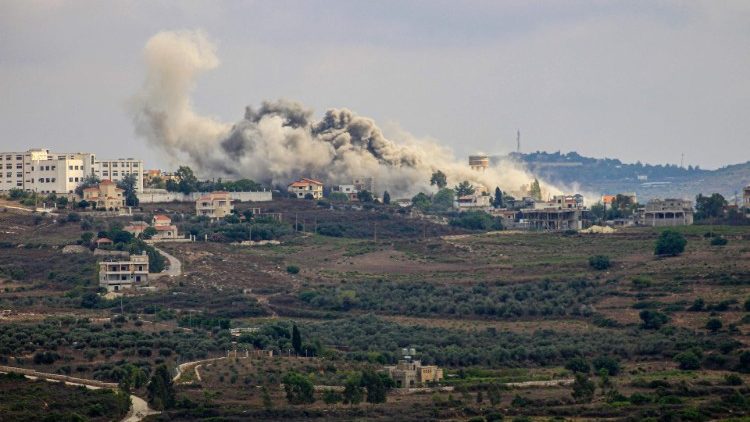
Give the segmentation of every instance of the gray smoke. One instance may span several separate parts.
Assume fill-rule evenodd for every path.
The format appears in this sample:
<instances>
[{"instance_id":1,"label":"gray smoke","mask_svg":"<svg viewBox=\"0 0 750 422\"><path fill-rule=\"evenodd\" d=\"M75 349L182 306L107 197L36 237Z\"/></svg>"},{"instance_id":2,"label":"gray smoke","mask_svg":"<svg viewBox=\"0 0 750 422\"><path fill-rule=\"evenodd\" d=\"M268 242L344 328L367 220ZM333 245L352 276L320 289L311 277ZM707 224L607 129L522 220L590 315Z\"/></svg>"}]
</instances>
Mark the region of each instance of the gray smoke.
<instances>
[{"instance_id":1,"label":"gray smoke","mask_svg":"<svg viewBox=\"0 0 750 422\"><path fill-rule=\"evenodd\" d=\"M214 46L203 33L194 31L159 32L147 42L144 51L147 73L143 89L132 99L131 106L136 133L166 153L177 163L187 160L198 174L205 177L249 178L269 184L284 184L301 177L319 178L327 184L348 184L356 177L375 177L380 191L387 190L396 195L410 195L420 191L430 192L429 179L434 170L443 170L452 185L465 179L492 189L496 186L513 193L534 178L516 163L505 162L484 172L472 171L464 160L458 161L449 150L434 142L418 139L406 133L398 133L388 140L372 119L360 116L347 109L329 109L319 121L313 117L313 111L297 102L288 100L264 101L258 109L247 107L243 119L231 126L210 117L197 115L192 109L190 95L195 79L201 73L219 65ZM545 192L557 193L559 189L546 185Z\"/></svg>"}]
</instances>

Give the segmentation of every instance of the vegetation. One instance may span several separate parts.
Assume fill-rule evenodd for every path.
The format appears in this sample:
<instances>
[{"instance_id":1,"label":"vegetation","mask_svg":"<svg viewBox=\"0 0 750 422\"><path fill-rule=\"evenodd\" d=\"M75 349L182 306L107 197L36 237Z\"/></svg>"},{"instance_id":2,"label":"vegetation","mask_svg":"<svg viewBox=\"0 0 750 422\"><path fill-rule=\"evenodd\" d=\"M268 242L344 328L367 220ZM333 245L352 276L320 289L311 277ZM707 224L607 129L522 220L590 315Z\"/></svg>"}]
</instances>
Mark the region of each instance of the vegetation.
<instances>
[{"instance_id":1,"label":"vegetation","mask_svg":"<svg viewBox=\"0 0 750 422\"><path fill-rule=\"evenodd\" d=\"M612 264L608 256L604 255L596 255L589 257L588 263L590 267L596 270L604 270L610 268Z\"/></svg>"},{"instance_id":2,"label":"vegetation","mask_svg":"<svg viewBox=\"0 0 750 422\"><path fill-rule=\"evenodd\" d=\"M660 235L656 243L654 253L656 255L677 256L684 252L687 241L681 233L673 230L664 230Z\"/></svg>"}]
</instances>

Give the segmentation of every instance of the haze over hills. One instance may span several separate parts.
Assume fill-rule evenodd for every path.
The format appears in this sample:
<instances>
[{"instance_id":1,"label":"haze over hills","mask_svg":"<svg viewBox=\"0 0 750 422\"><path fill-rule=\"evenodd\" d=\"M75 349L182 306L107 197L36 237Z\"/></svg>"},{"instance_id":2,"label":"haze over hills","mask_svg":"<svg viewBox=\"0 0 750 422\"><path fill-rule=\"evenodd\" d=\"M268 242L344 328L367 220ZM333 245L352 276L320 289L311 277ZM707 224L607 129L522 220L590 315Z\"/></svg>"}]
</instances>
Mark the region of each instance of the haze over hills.
<instances>
[{"instance_id":1,"label":"haze over hills","mask_svg":"<svg viewBox=\"0 0 750 422\"><path fill-rule=\"evenodd\" d=\"M673 164L655 165L639 163L624 163L618 159L585 157L575 152L563 153L557 152L551 153L538 151L531 153L510 153L509 157L524 163L533 174L553 184L574 187L581 191L605 194L614 194L624 192L636 192L640 200L670 197L692 199L699 193L707 194L717 192L722 194L733 204L736 192L741 196L742 188L750 183L750 161L743 163L730 165L714 170L706 170L696 166L681 167Z\"/></svg>"}]
</instances>

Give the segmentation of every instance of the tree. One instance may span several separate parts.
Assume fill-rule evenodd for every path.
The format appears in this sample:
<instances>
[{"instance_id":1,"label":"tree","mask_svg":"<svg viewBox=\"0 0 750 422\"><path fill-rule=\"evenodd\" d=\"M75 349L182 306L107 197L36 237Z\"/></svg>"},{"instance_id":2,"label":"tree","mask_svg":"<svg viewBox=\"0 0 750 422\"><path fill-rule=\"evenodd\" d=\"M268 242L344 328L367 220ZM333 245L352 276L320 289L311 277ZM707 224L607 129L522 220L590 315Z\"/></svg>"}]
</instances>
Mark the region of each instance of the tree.
<instances>
[{"instance_id":1,"label":"tree","mask_svg":"<svg viewBox=\"0 0 750 422\"><path fill-rule=\"evenodd\" d=\"M334 390L331 389L327 389L323 391L323 401L327 404L334 404L339 402L343 400L342 395Z\"/></svg>"},{"instance_id":2,"label":"tree","mask_svg":"<svg viewBox=\"0 0 750 422\"><path fill-rule=\"evenodd\" d=\"M189 194L196 191L198 181L191 168L187 166L180 166L175 174L179 182L177 184L177 190L185 194Z\"/></svg>"},{"instance_id":3,"label":"tree","mask_svg":"<svg viewBox=\"0 0 750 422\"><path fill-rule=\"evenodd\" d=\"M381 375L369 369L362 372L361 381L361 385L367 390L367 396L366 401L373 404L386 402L388 388L385 381Z\"/></svg>"},{"instance_id":4,"label":"tree","mask_svg":"<svg viewBox=\"0 0 750 422\"><path fill-rule=\"evenodd\" d=\"M430 180L430 184L435 185L439 188L437 189L442 189L446 187L447 185L447 177L442 171L438 170L434 172L433 172Z\"/></svg>"},{"instance_id":5,"label":"tree","mask_svg":"<svg viewBox=\"0 0 750 422\"><path fill-rule=\"evenodd\" d=\"M364 393L363 389L361 386L361 376L357 373L353 373L346 379L343 395L343 402L346 404L357 405L362 401Z\"/></svg>"},{"instance_id":6,"label":"tree","mask_svg":"<svg viewBox=\"0 0 750 422\"><path fill-rule=\"evenodd\" d=\"M482 404L484 400L482 390L480 390L477 392L476 399L476 403L478 404Z\"/></svg>"},{"instance_id":7,"label":"tree","mask_svg":"<svg viewBox=\"0 0 750 422\"><path fill-rule=\"evenodd\" d=\"M454 198L454 193L452 189L443 188L438 191L432 198L432 207L437 210L442 211L450 210L453 206Z\"/></svg>"},{"instance_id":8,"label":"tree","mask_svg":"<svg viewBox=\"0 0 750 422\"><path fill-rule=\"evenodd\" d=\"M642 310L639 315L642 321L641 328L646 329L659 329L663 325L669 320L668 316L660 312L651 310Z\"/></svg>"},{"instance_id":9,"label":"tree","mask_svg":"<svg viewBox=\"0 0 750 422\"><path fill-rule=\"evenodd\" d=\"M143 230L143 231L141 235L142 239L150 239L159 232L153 227L150 226Z\"/></svg>"},{"instance_id":10,"label":"tree","mask_svg":"<svg viewBox=\"0 0 750 422\"><path fill-rule=\"evenodd\" d=\"M383 196L383 204L388 205L390 204L391 199L390 195L388 191L384 191Z\"/></svg>"},{"instance_id":11,"label":"tree","mask_svg":"<svg viewBox=\"0 0 750 422\"><path fill-rule=\"evenodd\" d=\"M175 393L170 374L165 365L159 365L155 370L150 380L147 388L148 394L148 401L154 408L162 410L172 408L175 403Z\"/></svg>"},{"instance_id":12,"label":"tree","mask_svg":"<svg viewBox=\"0 0 750 422\"><path fill-rule=\"evenodd\" d=\"M295 323L294 325L293 323L292 332L292 346L297 354L301 354L302 352L302 345L301 336L298 328Z\"/></svg>"},{"instance_id":13,"label":"tree","mask_svg":"<svg viewBox=\"0 0 750 422\"><path fill-rule=\"evenodd\" d=\"M357 193L357 197L359 201L364 203L368 203L373 201L373 196L370 192L366 190L362 190Z\"/></svg>"},{"instance_id":14,"label":"tree","mask_svg":"<svg viewBox=\"0 0 750 422\"><path fill-rule=\"evenodd\" d=\"M594 383L588 379L587 375L581 374L576 374L574 383L572 385L572 397L578 402L590 402L593 398L595 391L596 387Z\"/></svg>"},{"instance_id":15,"label":"tree","mask_svg":"<svg viewBox=\"0 0 750 422\"><path fill-rule=\"evenodd\" d=\"M704 310L705 308L705 303L704 299L700 298L695 299L693 303L687 310L691 312L700 312Z\"/></svg>"},{"instance_id":16,"label":"tree","mask_svg":"<svg viewBox=\"0 0 750 422\"><path fill-rule=\"evenodd\" d=\"M700 369L700 358L696 354L691 351L688 351L677 354L673 359L679 364L679 368L683 370L695 370Z\"/></svg>"},{"instance_id":17,"label":"tree","mask_svg":"<svg viewBox=\"0 0 750 422\"><path fill-rule=\"evenodd\" d=\"M542 194L540 185L539 180L535 178L530 187L528 193L529 196L534 199L538 201L542 200Z\"/></svg>"},{"instance_id":18,"label":"tree","mask_svg":"<svg viewBox=\"0 0 750 422\"><path fill-rule=\"evenodd\" d=\"M492 204L494 208L502 208L503 206L503 196L502 192L499 187L496 187L494 197Z\"/></svg>"},{"instance_id":19,"label":"tree","mask_svg":"<svg viewBox=\"0 0 750 422\"><path fill-rule=\"evenodd\" d=\"M287 399L290 404L301 404L312 403L315 401L314 394L314 386L311 380L307 376L293 371L290 371L284 376L283 381Z\"/></svg>"},{"instance_id":20,"label":"tree","mask_svg":"<svg viewBox=\"0 0 750 422\"><path fill-rule=\"evenodd\" d=\"M723 326L722 321L716 318L712 318L707 321L706 325L706 329L707 329L712 332L716 332L720 330Z\"/></svg>"},{"instance_id":21,"label":"tree","mask_svg":"<svg viewBox=\"0 0 750 422\"><path fill-rule=\"evenodd\" d=\"M430 206L431 202L429 197L425 194L421 192L420 192L412 198L412 205L417 208L422 210L426 210Z\"/></svg>"},{"instance_id":22,"label":"tree","mask_svg":"<svg viewBox=\"0 0 750 422\"><path fill-rule=\"evenodd\" d=\"M610 376L616 376L620 371L620 365L618 361L614 358L609 356L599 356L592 361L593 365L597 372L600 372L603 368L607 371Z\"/></svg>"},{"instance_id":23,"label":"tree","mask_svg":"<svg viewBox=\"0 0 750 422\"><path fill-rule=\"evenodd\" d=\"M349 200L349 196L346 194L342 192L331 192L328 197L329 200L335 202L346 202Z\"/></svg>"},{"instance_id":24,"label":"tree","mask_svg":"<svg viewBox=\"0 0 750 422\"><path fill-rule=\"evenodd\" d=\"M80 197L83 197L83 190L87 188L96 186L100 183L100 179L95 175L89 175L84 177L75 189L75 193Z\"/></svg>"},{"instance_id":25,"label":"tree","mask_svg":"<svg viewBox=\"0 0 750 422\"><path fill-rule=\"evenodd\" d=\"M586 374L590 372L590 366L588 362L585 358L581 357L575 357L570 360L566 363L565 368L575 373L582 373Z\"/></svg>"},{"instance_id":26,"label":"tree","mask_svg":"<svg viewBox=\"0 0 750 422\"><path fill-rule=\"evenodd\" d=\"M463 181L454 187L454 190L456 194L456 196L460 198L460 197L469 195L473 195L475 192L475 188L471 185L469 181Z\"/></svg>"},{"instance_id":27,"label":"tree","mask_svg":"<svg viewBox=\"0 0 750 422\"><path fill-rule=\"evenodd\" d=\"M715 193L710 196L704 196L701 194L697 195L695 209L696 207L696 219L698 220L710 218L717 218L722 216L724 210L728 203L722 195L718 193Z\"/></svg>"},{"instance_id":28,"label":"tree","mask_svg":"<svg viewBox=\"0 0 750 422\"><path fill-rule=\"evenodd\" d=\"M92 239L93 239L94 233L90 232L85 232L81 234L81 239L83 244L87 245L90 244Z\"/></svg>"},{"instance_id":29,"label":"tree","mask_svg":"<svg viewBox=\"0 0 750 422\"><path fill-rule=\"evenodd\" d=\"M684 252L687 241L681 233L673 230L664 230L658 239L655 246L655 255L661 255L676 256Z\"/></svg>"},{"instance_id":30,"label":"tree","mask_svg":"<svg viewBox=\"0 0 750 422\"><path fill-rule=\"evenodd\" d=\"M498 405L500 403L501 399L500 389L497 385L493 383L488 387L487 391L487 395L491 405L494 407Z\"/></svg>"},{"instance_id":31,"label":"tree","mask_svg":"<svg viewBox=\"0 0 750 422\"><path fill-rule=\"evenodd\" d=\"M119 181L117 183L117 187L124 190L123 195L125 198L125 202L126 206L138 207L139 201L136 193L137 177L135 174L129 174Z\"/></svg>"}]
</instances>

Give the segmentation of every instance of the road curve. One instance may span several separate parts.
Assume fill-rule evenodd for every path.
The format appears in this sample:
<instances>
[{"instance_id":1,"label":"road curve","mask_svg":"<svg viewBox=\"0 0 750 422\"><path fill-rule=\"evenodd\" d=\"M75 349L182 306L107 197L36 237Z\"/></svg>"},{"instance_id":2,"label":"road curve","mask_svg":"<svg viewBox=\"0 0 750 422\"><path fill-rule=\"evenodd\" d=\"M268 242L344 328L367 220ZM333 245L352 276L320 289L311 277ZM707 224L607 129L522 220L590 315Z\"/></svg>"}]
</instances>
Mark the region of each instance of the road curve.
<instances>
[{"instance_id":1,"label":"road curve","mask_svg":"<svg viewBox=\"0 0 750 422\"><path fill-rule=\"evenodd\" d=\"M165 276L174 277L182 275L182 264L177 258L161 249L155 246L154 245L154 249L166 258L169 262L169 268L157 274L150 276L153 278L159 278Z\"/></svg>"}]
</instances>

